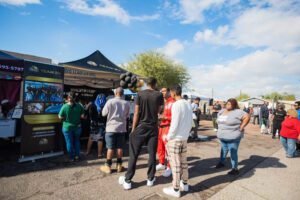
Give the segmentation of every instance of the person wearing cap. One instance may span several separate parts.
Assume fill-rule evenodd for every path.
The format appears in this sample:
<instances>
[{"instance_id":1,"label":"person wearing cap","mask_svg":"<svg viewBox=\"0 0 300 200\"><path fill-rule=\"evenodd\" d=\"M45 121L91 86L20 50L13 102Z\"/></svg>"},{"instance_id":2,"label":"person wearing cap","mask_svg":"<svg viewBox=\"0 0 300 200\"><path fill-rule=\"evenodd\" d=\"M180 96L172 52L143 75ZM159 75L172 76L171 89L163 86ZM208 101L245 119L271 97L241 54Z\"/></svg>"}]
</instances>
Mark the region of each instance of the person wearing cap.
<instances>
[{"instance_id":1,"label":"person wearing cap","mask_svg":"<svg viewBox=\"0 0 300 200\"><path fill-rule=\"evenodd\" d=\"M101 166L100 169L102 172L110 174L112 171L111 169L114 150L117 150L117 173L122 172L123 169L122 164L123 149L125 142L125 134L127 131L127 119L129 118L130 110L130 103L122 99L124 94L124 90L120 87L116 89L114 98L107 101L102 111L102 115L107 117L106 131L105 138L107 150L107 159L105 165Z\"/></svg>"},{"instance_id":2,"label":"person wearing cap","mask_svg":"<svg viewBox=\"0 0 300 200\"><path fill-rule=\"evenodd\" d=\"M63 105L58 115L60 119L61 119L63 123L62 132L64 136L66 143L67 153L68 151L70 161L77 161L79 160L80 150L80 136L82 131L81 126L81 118L83 119L87 118L85 116L84 108L79 104L75 102L75 97L74 93L70 92L68 95L67 99L67 103Z\"/></svg>"}]
</instances>

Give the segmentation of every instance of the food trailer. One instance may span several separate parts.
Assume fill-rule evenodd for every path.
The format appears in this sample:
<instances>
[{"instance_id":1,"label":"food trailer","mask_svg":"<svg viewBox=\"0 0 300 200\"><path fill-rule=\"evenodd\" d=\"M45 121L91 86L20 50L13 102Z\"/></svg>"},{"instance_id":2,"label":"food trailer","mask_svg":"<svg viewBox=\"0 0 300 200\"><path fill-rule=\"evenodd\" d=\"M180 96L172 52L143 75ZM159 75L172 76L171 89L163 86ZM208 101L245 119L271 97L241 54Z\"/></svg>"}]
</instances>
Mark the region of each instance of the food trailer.
<instances>
[{"instance_id":1,"label":"food trailer","mask_svg":"<svg viewBox=\"0 0 300 200\"><path fill-rule=\"evenodd\" d=\"M61 124L57 114L63 102L63 93L64 69L59 66L46 63L42 63L24 59L13 56L0 50L0 102L9 102L9 115L0 117L0 138L8 138L12 140L20 142L20 155L19 162L34 160L41 158L51 157L63 154L62 139L60 132L61 128Z\"/></svg>"}]
</instances>

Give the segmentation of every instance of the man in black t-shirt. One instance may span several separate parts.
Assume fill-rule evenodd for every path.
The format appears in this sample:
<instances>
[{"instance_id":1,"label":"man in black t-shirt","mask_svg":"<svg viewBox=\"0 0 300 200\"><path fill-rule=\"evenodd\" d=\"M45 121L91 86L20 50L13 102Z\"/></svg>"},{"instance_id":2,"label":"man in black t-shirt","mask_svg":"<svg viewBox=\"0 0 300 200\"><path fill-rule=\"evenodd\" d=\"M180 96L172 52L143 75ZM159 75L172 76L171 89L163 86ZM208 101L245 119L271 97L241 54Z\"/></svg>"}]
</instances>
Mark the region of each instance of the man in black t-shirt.
<instances>
[{"instance_id":1,"label":"man in black t-shirt","mask_svg":"<svg viewBox=\"0 0 300 200\"><path fill-rule=\"evenodd\" d=\"M148 163L148 174L147 186L153 186L155 181L156 165L156 155L158 139L158 114L161 112L164 101L163 97L161 93L155 90L157 82L156 78L149 78L148 82L147 80L148 89L140 92L138 94L135 105L135 109L133 122L132 129L129 140L129 160L128 167L126 175L119 178L119 184L123 185L124 189L128 190L131 189L131 180L135 173L137 160L142 147L145 143L148 147L149 158Z\"/></svg>"},{"instance_id":2,"label":"man in black t-shirt","mask_svg":"<svg viewBox=\"0 0 300 200\"><path fill-rule=\"evenodd\" d=\"M280 104L276 110L275 109L273 116L274 114L273 123L273 134L272 138L275 139L276 133L278 129L278 136L281 130L281 125L285 118L287 113L286 112L284 109L283 105Z\"/></svg>"}]
</instances>

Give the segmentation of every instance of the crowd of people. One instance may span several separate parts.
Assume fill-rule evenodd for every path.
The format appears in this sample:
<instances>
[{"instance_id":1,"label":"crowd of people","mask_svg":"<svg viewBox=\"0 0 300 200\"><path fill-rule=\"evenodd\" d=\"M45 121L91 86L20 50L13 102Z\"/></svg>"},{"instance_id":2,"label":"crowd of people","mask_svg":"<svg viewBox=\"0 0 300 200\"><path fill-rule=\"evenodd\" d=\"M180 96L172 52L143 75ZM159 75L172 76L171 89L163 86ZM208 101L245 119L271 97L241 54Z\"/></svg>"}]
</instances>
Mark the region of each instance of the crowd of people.
<instances>
[{"instance_id":1,"label":"crowd of people","mask_svg":"<svg viewBox=\"0 0 300 200\"><path fill-rule=\"evenodd\" d=\"M261 134L271 134L273 139L279 138L286 152L286 156L289 158L295 157L296 155L300 155L300 135L299 137L300 131L300 101L296 101L294 104L294 109L290 109L286 110L284 105L278 102L275 109L269 108L269 103L264 101L264 104L260 106L257 105L253 107L248 108L244 108L244 111L248 113L252 116L252 121L254 125L257 124L261 127Z\"/></svg>"},{"instance_id":2,"label":"crowd of people","mask_svg":"<svg viewBox=\"0 0 300 200\"><path fill-rule=\"evenodd\" d=\"M157 79L149 78L147 82L147 89L139 92L134 102L134 111L132 125L129 137L129 157L127 170L124 176L120 176L118 182L126 190L132 189L132 181L135 175L137 162L143 146L146 144L149 156L147 175L147 187L154 186L156 180L155 175L157 170L164 170L162 175L166 177L173 176L172 186L162 189L165 194L175 197L180 197L182 191L189 192L188 177L187 142L189 138L194 139L198 138L198 127L201 113L199 107L200 98L196 98L191 104L182 94L182 88L177 85L170 88L163 88L158 92L157 87ZM125 136L128 131L128 118L130 118L130 103L124 100L124 92L123 88L116 88L115 97L107 101L99 101L90 102L85 108L75 101L73 92L69 94L67 103L61 109L59 116L63 122L63 130L70 161L79 160L80 149L81 119L90 119L90 135L87 153L89 155L93 141L98 143L98 157L102 155L103 141L105 140L107 150L106 161L104 165L100 167L101 172L112 174L112 162L115 152L117 159L116 166L117 172L125 171L122 164L123 150L126 143ZM250 121L252 115L254 119L267 126L269 116L264 112L269 112L267 103L251 113L246 110L240 109L236 99L230 99L223 105L216 103L212 106L212 119L217 136L221 144L220 157L215 169L224 167L228 152L230 152L231 168L227 175L235 176L239 174L238 165L238 150L240 142L244 136L246 127ZM286 113L280 105L273 113L274 117L273 130L278 130L281 137L281 141L287 153L287 158L296 156L296 143L300 138L300 122L298 118L300 113L300 102L296 102L295 106L296 110L288 110ZM104 120L99 120L99 115L102 116Z\"/></svg>"},{"instance_id":3,"label":"crowd of people","mask_svg":"<svg viewBox=\"0 0 300 200\"><path fill-rule=\"evenodd\" d=\"M54 86L43 86L45 85L33 86L29 85L26 87L25 96L25 101L32 102L32 101L51 102L60 102L62 99L63 93L62 89Z\"/></svg>"}]
</instances>

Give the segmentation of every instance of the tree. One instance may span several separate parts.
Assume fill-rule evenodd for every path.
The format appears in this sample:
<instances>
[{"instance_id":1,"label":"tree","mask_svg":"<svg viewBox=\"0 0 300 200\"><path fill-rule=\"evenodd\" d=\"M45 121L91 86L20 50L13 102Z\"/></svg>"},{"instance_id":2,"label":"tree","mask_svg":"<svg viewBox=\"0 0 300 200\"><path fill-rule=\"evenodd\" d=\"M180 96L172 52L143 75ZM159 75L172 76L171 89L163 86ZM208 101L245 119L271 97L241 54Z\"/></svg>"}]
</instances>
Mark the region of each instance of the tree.
<instances>
[{"instance_id":1,"label":"tree","mask_svg":"<svg viewBox=\"0 0 300 200\"><path fill-rule=\"evenodd\" d=\"M285 92L286 93L283 93L273 92L268 94L262 95L262 98L270 100L274 100L276 101L280 100L295 101L296 99L295 95L294 94L290 94Z\"/></svg>"},{"instance_id":2,"label":"tree","mask_svg":"<svg viewBox=\"0 0 300 200\"><path fill-rule=\"evenodd\" d=\"M239 101L250 98L250 96L249 95L245 93L241 93L240 95L236 97L236 100Z\"/></svg>"},{"instance_id":3,"label":"tree","mask_svg":"<svg viewBox=\"0 0 300 200\"><path fill-rule=\"evenodd\" d=\"M123 66L125 69L138 75L145 77L153 77L157 78L159 87L169 87L173 85L178 84L182 86L186 84L189 81L190 77L185 66L179 63L178 63L161 53L153 51L148 51L134 56L130 62Z\"/></svg>"}]
</instances>

